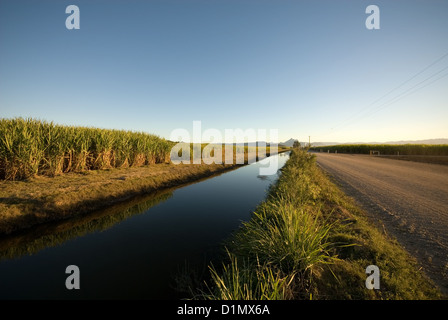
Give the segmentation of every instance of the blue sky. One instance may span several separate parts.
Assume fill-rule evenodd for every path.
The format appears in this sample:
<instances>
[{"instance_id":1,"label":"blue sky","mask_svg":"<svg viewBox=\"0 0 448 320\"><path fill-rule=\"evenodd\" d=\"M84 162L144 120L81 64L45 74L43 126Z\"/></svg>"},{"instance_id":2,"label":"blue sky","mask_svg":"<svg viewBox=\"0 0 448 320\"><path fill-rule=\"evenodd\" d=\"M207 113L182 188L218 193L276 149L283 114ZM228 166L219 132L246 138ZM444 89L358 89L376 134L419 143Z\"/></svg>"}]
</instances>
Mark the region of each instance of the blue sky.
<instances>
[{"instance_id":1,"label":"blue sky","mask_svg":"<svg viewBox=\"0 0 448 320\"><path fill-rule=\"evenodd\" d=\"M448 51L448 1L364 1L232 0L88 1L43 1L1 0L0 5L0 117L33 117L65 124L145 131L169 138L171 131L177 128L192 130L193 121L202 121L202 129L278 129L281 141L294 137L300 140L348 142L448 138L448 75L448 55L441 59ZM365 26L366 6L376 4L380 10L380 30L368 30ZM80 8L80 30L67 30L65 8L72 3Z\"/></svg>"}]
</instances>

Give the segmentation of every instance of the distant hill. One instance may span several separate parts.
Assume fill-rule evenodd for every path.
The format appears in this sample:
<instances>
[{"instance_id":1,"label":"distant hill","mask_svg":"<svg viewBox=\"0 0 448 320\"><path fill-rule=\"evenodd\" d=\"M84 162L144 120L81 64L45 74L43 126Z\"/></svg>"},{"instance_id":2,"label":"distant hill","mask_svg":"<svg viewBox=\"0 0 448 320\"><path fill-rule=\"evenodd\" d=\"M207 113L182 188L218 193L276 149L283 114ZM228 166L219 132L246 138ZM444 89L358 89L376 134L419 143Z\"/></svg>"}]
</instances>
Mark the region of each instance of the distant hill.
<instances>
[{"instance_id":1,"label":"distant hill","mask_svg":"<svg viewBox=\"0 0 448 320\"><path fill-rule=\"evenodd\" d=\"M294 142L298 140L291 138L290 139L284 142L280 142L279 145L281 145L289 147L293 147Z\"/></svg>"},{"instance_id":2,"label":"distant hill","mask_svg":"<svg viewBox=\"0 0 448 320\"><path fill-rule=\"evenodd\" d=\"M388 145L417 144L426 144L430 145L443 144L448 144L448 139L442 138L437 139L414 140L412 140L392 141L384 142L351 142L347 143L347 142L343 143L339 142L313 142L310 144L314 147L325 146L337 145L352 144L379 144Z\"/></svg>"}]
</instances>

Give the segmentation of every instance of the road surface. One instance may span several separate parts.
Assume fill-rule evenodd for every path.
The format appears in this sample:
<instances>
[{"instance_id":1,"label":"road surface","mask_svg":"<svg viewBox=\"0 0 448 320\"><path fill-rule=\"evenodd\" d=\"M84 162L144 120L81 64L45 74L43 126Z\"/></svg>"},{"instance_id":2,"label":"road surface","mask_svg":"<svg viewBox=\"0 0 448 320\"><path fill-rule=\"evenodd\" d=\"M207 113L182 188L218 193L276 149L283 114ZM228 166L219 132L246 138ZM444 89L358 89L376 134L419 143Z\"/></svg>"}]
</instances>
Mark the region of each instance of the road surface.
<instances>
[{"instance_id":1,"label":"road surface","mask_svg":"<svg viewBox=\"0 0 448 320\"><path fill-rule=\"evenodd\" d=\"M426 273L441 289L444 293L448 293L448 166L443 165L396 160L365 155L359 155L316 153L318 165L331 175L344 192L355 199L366 211L371 218L383 225L386 232L395 237L408 252L416 257Z\"/></svg>"}]
</instances>

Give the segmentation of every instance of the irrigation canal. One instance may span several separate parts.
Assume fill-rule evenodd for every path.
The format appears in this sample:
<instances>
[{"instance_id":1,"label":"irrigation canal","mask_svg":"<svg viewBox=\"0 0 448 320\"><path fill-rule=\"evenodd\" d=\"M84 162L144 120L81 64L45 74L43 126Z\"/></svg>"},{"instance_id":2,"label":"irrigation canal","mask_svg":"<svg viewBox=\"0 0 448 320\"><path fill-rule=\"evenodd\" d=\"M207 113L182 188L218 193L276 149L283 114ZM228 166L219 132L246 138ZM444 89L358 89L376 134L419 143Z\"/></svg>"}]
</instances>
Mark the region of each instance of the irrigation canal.
<instances>
[{"instance_id":1,"label":"irrigation canal","mask_svg":"<svg viewBox=\"0 0 448 320\"><path fill-rule=\"evenodd\" d=\"M176 278L183 273L193 271L200 276L208 272L207 267L210 261L218 261L222 254L223 242L243 221L248 220L253 209L263 200L270 185L276 181L279 175L259 176L259 167L268 165L257 162L206 180L116 206L88 216L75 218L67 221L40 226L26 232L0 239L0 299L172 299L187 298L184 293L178 292ZM68 290L65 283L69 277L70 284L76 284L71 273L66 273L66 269L70 264L79 267L79 289ZM289 157L288 152L273 156L278 157L280 169Z\"/></svg>"}]
</instances>

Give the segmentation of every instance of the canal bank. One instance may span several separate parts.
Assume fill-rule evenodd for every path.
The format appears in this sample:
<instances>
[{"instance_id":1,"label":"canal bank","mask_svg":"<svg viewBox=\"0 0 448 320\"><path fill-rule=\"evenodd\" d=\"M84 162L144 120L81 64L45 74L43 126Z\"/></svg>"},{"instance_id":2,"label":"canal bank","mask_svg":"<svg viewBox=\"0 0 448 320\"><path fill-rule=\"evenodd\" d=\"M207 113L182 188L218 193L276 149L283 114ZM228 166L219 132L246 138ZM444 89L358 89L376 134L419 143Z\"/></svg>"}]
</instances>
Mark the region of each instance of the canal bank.
<instances>
[{"instance_id":1,"label":"canal bank","mask_svg":"<svg viewBox=\"0 0 448 320\"><path fill-rule=\"evenodd\" d=\"M8 234L40 224L86 214L105 208L118 203L128 201L132 198L179 186L225 172L237 169L246 164L183 164L161 163L141 167L121 168L88 171L81 173L68 173L53 177L39 176L33 177L23 181L0 181L0 235ZM282 149L278 152L286 152Z\"/></svg>"}]
</instances>

